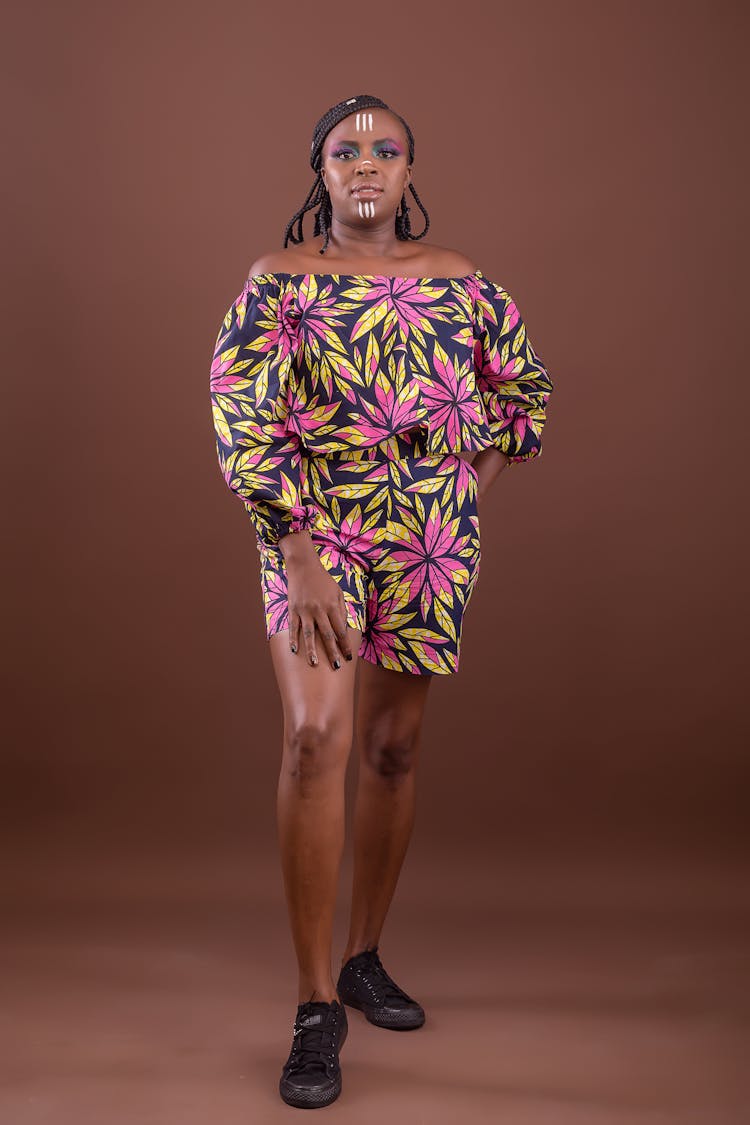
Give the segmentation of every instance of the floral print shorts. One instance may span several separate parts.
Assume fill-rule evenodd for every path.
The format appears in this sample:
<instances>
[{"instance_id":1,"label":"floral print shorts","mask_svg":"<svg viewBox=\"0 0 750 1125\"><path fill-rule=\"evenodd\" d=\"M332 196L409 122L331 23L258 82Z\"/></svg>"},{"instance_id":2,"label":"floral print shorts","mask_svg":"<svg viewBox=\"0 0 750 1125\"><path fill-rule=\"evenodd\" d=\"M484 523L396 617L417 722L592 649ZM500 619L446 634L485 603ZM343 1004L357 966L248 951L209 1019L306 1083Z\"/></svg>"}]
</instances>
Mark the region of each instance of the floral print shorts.
<instances>
[{"instance_id":1,"label":"floral print shorts","mask_svg":"<svg viewBox=\"0 0 750 1125\"><path fill-rule=\"evenodd\" d=\"M457 454L417 455L415 443L401 436L374 447L303 458L309 493L323 518L310 533L322 564L338 583L345 598L348 625L363 632L359 657L389 669L417 674L449 674L458 671L463 616L478 578L480 559L480 534L476 500L477 476L472 466ZM285 562L280 548L257 539L267 638L289 627Z\"/></svg>"}]
</instances>

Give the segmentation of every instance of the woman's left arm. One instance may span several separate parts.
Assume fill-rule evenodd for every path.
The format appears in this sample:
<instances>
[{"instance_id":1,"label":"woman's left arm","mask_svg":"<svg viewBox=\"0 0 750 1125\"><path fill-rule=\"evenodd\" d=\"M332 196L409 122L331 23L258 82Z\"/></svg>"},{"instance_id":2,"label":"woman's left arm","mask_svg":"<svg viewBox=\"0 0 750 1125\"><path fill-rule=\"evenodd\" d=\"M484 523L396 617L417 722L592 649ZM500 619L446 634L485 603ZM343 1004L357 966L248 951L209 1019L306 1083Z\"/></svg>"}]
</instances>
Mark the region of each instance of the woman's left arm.
<instances>
[{"instance_id":1,"label":"woman's left arm","mask_svg":"<svg viewBox=\"0 0 750 1125\"><path fill-rule=\"evenodd\" d=\"M484 277L479 279L476 302L475 355L476 380L493 440L493 447L479 452L473 462L478 478L478 496L483 496L499 474L509 466L539 456L542 448L542 431L546 422L547 403L553 390L552 380L540 356L534 349L515 301L500 285Z\"/></svg>"},{"instance_id":2,"label":"woman's left arm","mask_svg":"<svg viewBox=\"0 0 750 1125\"><path fill-rule=\"evenodd\" d=\"M479 451L471 463L476 472L478 480L477 487L477 501L479 506L483 497L496 479L510 463L507 457L499 450L493 447Z\"/></svg>"}]
</instances>

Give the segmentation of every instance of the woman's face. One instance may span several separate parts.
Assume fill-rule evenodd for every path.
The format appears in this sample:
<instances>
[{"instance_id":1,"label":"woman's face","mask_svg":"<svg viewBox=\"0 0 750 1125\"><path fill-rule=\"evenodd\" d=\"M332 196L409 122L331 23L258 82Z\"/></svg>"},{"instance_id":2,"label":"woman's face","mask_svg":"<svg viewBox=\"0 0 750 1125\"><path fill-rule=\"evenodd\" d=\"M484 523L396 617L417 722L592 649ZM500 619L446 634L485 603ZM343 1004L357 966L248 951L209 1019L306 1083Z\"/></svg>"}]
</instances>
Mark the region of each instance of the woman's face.
<instances>
[{"instance_id":1,"label":"woman's face","mask_svg":"<svg viewBox=\"0 0 750 1125\"><path fill-rule=\"evenodd\" d=\"M321 174L330 196L333 214L346 224L365 225L394 216L411 177L408 143L404 128L400 121L385 109L369 108L351 114L338 123L327 135L322 150Z\"/></svg>"}]
</instances>

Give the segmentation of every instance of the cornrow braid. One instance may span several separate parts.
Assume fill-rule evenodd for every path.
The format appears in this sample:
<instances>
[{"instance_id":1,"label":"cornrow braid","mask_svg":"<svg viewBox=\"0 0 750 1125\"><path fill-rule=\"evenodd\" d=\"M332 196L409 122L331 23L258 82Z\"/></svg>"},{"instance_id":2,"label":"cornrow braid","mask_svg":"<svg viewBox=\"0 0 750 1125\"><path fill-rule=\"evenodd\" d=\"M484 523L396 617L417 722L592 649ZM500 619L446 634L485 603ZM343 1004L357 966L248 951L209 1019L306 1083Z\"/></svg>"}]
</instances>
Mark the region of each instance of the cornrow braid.
<instances>
[{"instance_id":1,"label":"cornrow braid","mask_svg":"<svg viewBox=\"0 0 750 1125\"><path fill-rule=\"evenodd\" d=\"M329 244L332 221L332 207L330 197L321 174L323 144L327 135L339 122L352 113L367 107L383 108L394 114L404 127L409 145L409 163L413 163L415 143L413 135L408 123L382 100L372 95L362 94L336 104L325 113L316 124L313 133L310 155L310 163L317 176L302 206L287 224L284 234L284 249L290 241L295 244L303 242L303 221L305 213L317 207L313 236L324 234L324 241L319 253L324 254ZM425 229L418 235L412 234L409 213L411 209L407 204L405 192L400 202L401 210L395 213L395 233L399 240L419 240L425 236L430 226L429 216L412 184L408 183L409 188L425 219Z\"/></svg>"}]
</instances>

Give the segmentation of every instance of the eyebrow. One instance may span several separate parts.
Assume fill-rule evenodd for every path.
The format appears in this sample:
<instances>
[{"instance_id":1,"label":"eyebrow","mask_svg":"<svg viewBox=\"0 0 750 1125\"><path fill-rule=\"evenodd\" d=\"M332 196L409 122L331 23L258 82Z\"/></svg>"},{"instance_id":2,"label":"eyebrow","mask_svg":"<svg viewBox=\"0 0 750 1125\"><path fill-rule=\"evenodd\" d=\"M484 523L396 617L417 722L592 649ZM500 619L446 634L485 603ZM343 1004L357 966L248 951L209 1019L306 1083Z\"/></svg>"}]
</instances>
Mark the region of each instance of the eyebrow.
<instances>
[{"instance_id":1,"label":"eyebrow","mask_svg":"<svg viewBox=\"0 0 750 1125\"><path fill-rule=\"evenodd\" d=\"M373 140L372 144L378 144L386 142L398 145L400 143L393 138L387 137ZM356 145L360 142L356 140L341 139L333 143L336 144L345 144Z\"/></svg>"}]
</instances>

